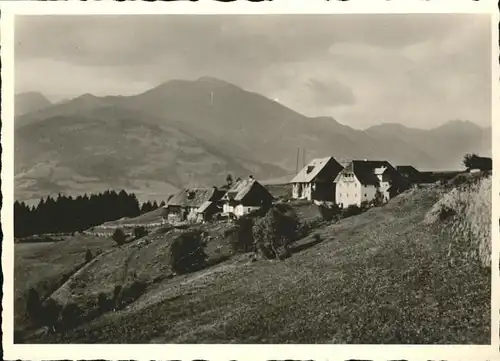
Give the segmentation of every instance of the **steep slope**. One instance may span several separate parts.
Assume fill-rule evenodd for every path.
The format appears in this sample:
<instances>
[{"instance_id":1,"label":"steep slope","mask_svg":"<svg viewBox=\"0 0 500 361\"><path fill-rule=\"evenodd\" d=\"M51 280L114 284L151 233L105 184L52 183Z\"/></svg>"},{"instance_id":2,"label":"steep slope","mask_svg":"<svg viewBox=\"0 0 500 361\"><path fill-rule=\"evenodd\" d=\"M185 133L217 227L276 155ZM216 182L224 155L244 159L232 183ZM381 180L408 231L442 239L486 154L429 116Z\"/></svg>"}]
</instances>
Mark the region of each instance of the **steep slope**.
<instances>
[{"instance_id":1,"label":"steep slope","mask_svg":"<svg viewBox=\"0 0 500 361\"><path fill-rule=\"evenodd\" d=\"M51 103L44 95L38 92L26 92L22 93L15 94L15 116L20 115L40 110L49 107Z\"/></svg>"},{"instance_id":2,"label":"steep slope","mask_svg":"<svg viewBox=\"0 0 500 361\"><path fill-rule=\"evenodd\" d=\"M195 273L161 279L170 272L166 257L169 238L138 241L121 248L98 260L52 296L59 302L74 302L84 307L94 304L98 292L112 292L114 286L134 270L138 279L149 281L150 287L136 301L120 311L107 313L74 329L27 342L64 343L290 343L486 344L490 342L491 306L491 287L490 272L463 258L458 258L459 262L452 262L449 256L449 245L454 242L449 227L441 224L427 225L422 223L427 213L439 197L441 189L414 189L393 199L387 205L315 230L324 242L311 246L313 234L300 242L304 246L285 261L260 260L255 262L235 257L228 261Z\"/></svg>"}]
</instances>

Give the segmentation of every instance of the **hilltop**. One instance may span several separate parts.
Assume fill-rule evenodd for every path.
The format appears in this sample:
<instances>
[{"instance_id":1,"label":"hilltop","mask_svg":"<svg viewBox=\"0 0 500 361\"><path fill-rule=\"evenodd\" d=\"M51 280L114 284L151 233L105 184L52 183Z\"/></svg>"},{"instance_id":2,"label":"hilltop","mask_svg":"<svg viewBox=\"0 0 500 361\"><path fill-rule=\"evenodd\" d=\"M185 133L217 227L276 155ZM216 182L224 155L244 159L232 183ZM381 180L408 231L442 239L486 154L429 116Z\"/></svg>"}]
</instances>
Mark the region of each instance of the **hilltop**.
<instances>
[{"instance_id":1,"label":"hilltop","mask_svg":"<svg viewBox=\"0 0 500 361\"><path fill-rule=\"evenodd\" d=\"M41 110L48 107L53 104L42 94L38 92L25 92L23 93L19 93L15 95L15 115L17 116Z\"/></svg>"},{"instance_id":2,"label":"hilltop","mask_svg":"<svg viewBox=\"0 0 500 361\"><path fill-rule=\"evenodd\" d=\"M156 343L371 343L433 344L452 343L488 344L490 340L490 271L466 256L473 245L457 249L455 223L464 221L460 212L458 218L428 222L429 217L452 187L433 186L412 189L392 199L388 204L336 222L323 223L308 236L298 242L291 257L283 261L259 260L253 262L245 255L232 255L222 224L210 224L207 229L214 237L207 244L212 266L190 274L174 276L169 269L167 254L169 241L176 231L165 229L99 256L68 279L50 296L62 303L75 302L83 308L93 307L98 292L111 293L117 283L126 284L137 278L147 283L147 287L134 301L122 310L102 314L75 328L50 335L38 334L29 336L24 342ZM488 207L487 187L476 188L466 185L457 194L465 194L464 201L479 199L479 203L471 202L471 210ZM481 221L475 228L488 229ZM317 234L322 242L313 241ZM489 218L485 210L483 222Z\"/></svg>"},{"instance_id":3,"label":"hilltop","mask_svg":"<svg viewBox=\"0 0 500 361\"><path fill-rule=\"evenodd\" d=\"M483 129L469 122L465 127L454 122L431 130L416 130L400 126L394 129L384 125L363 130L356 130L329 117L309 118L263 96L218 79L204 77L194 81L171 80L140 94L132 96L98 96L87 94L16 117L16 199L27 200L58 192L73 193L125 187L129 191L147 190L142 198L162 198L176 189L188 186L221 184L227 173L244 177L252 174L263 181L271 179L290 179L295 171L298 147L307 149L306 160L328 154L340 159L367 158L385 159L394 164L411 164L423 170L460 168L463 153L491 154L491 128ZM127 185L125 179L133 179Z\"/></svg>"}]
</instances>

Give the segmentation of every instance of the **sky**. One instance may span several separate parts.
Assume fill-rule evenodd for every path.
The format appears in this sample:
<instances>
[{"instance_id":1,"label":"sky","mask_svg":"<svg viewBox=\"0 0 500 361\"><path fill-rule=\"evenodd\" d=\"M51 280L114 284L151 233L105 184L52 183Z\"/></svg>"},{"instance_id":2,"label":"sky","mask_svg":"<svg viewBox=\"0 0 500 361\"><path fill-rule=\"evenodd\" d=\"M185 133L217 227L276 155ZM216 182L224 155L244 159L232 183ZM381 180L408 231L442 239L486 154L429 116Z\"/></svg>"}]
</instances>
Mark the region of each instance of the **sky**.
<instances>
[{"instance_id":1,"label":"sky","mask_svg":"<svg viewBox=\"0 0 500 361\"><path fill-rule=\"evenodd\" d=\"M488 15L430 14L360 14L356 15L208 15L24 16L15 19L15 92L38 91L54 102L88 93L99 95L128 95L140 93L171 79L194 80L203 76L212 76L235 84L247 90L257 92L307 116L331 116L341 123L360 129L382 123L393 122L416 128L431 128L451 120L468 120L483 126L491 125L491 48L490 21Z\"/></svg>"}]
</instances>

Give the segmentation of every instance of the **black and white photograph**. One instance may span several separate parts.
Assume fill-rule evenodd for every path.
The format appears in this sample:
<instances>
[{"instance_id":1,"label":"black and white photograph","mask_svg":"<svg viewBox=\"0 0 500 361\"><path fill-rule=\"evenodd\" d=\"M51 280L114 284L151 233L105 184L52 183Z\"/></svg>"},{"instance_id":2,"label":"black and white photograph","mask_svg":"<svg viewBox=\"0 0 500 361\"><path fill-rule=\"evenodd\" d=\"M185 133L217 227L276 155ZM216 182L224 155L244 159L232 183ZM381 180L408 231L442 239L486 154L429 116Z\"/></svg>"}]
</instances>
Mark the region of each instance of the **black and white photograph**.
<instances>
[{"instance_id":1,"label":"black and white photograph","mask_svg":"<svg viewBox=\"0 0 500 361\"><path fill-rule=\"evenodd\" d=\"M492 29L495 19L489 13L246 14L118 14L22 15L14 16L13 72L13 204L3 204L13 208L13 337L14 344L307 344L492 345L492 298L492 58Z\"/></svg>"}]
</instances>

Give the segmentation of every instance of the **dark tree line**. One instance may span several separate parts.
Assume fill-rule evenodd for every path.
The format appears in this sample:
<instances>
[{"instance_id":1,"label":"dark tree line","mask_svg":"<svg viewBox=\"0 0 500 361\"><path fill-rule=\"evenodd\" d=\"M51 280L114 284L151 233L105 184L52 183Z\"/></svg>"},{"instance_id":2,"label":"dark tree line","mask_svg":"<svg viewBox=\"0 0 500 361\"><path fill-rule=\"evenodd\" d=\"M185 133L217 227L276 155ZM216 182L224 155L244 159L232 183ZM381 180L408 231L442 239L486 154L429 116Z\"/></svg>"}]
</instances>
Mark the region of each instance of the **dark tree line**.
<instances>
[{"instance_id":1,"label":"dark tree line","mask_svg":"<svg viewBox=\"0 0 500 361\"><path fill-rule=\"evenodd\" d=\"M165 206L165 202L163 200L159 205L155 200L154 202L148 201L146 202L144 202L141 207L140 212L142 214L150 212L159 208Z\"/></svg>"},{"instance_id":2,"label":"dark tree line","mask_svg":"<svg viewBox=\"0 0 500 361\"><path fill-rule=\"evenodd\" d=\"M85 195L74 198L70 196L60 195L56 198L48 197L41 199L37 206L29 206L22 202L14 202L14 232L16 237L24 237L36 234L57 233L63 233L81 231L100 224L125 217L137 217L141 212L140 206L135 194L129 194L123 190L118 193L114 191L107 191L97 194Z\"/></svg>"}]
</instances>

